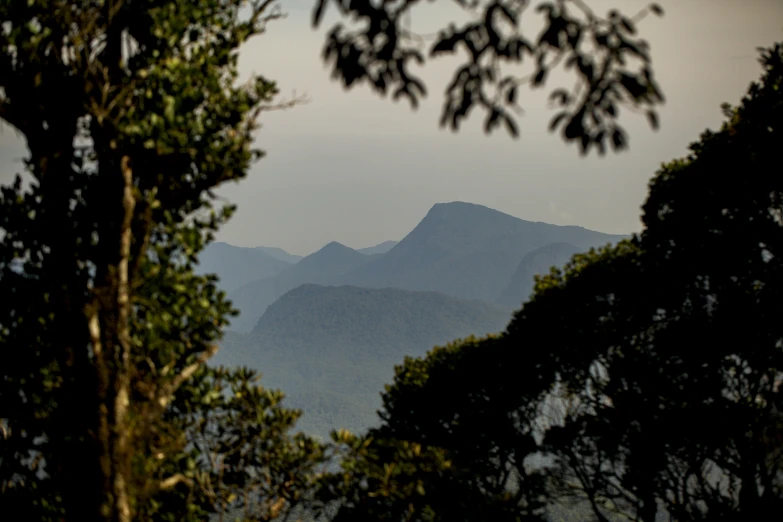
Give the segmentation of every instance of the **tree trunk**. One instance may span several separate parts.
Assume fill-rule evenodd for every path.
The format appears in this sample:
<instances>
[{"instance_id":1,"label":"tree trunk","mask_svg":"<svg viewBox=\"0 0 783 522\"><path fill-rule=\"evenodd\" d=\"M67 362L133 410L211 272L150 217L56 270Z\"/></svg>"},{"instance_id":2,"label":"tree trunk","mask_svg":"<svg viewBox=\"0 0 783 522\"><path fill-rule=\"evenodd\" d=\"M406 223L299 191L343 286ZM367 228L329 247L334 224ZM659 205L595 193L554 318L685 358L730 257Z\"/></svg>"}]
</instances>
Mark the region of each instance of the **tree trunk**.
<instances>
[{"instance_id":1,"label":"tree trunk","mask_svg":"<svg viewBox=\"0 0 783 522\"><path fill-rule=\"evenodd\" d=\"M99 289L95 309L91 310L88 318L92 345L99 386L99 422L98 437L101 447L100 470L103 476L103 500L100 509L100 519L109 522L132 522L132 494L131 460L133 455L133 430L130 420L130 394L132 367L131 353L129 264L132 238L132 223L135 207L135 201L132 171L129 158L125 156L121 159L120 170L122 177L122 215L119 225L117 263L109 266L104 288Z\"/></svg>"},{"instance_id":2,"label":"tree trunk","mask_svg":"<svg viewBox=\"0 0 783 522\"><path fill-rule=\"evenodd\" d=\"M131 361L130 357L131 345L130 322L130 288L128 275L132 237L132 226L135 202L132 171L129 156L123 156L120 164L123 180L123 215L120 239L120 257L117 277L118 281L117 302L118 313L117 334L119 361L116 377L116 392L114 398L114 422L115 438L112 458L115 468L112 484L115 506L115 522L131 522L131 511L129 489L131 477L131 435L128 419L130 398Z\"/></svg>"}]
</instances>

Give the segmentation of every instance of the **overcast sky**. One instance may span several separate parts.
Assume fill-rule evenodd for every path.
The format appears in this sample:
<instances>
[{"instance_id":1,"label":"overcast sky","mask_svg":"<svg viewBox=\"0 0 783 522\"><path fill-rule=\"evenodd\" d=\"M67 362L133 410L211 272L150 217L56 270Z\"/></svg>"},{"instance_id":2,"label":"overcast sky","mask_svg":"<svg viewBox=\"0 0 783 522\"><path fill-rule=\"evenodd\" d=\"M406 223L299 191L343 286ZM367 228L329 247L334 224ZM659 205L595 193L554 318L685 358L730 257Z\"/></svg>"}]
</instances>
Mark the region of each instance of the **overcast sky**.
<instances>
[{"instance_id":1,"label":"overcast sky","mask_svg":"<svg viewBox=\"0 0 783 522\"><path fill-rule=\"evenodd\" d=\"M520 101L526 109L517 141L499 131L488 137L481 132L481 118L472 118L458 135L437 127L443 91L456 62L431 62L423 73L430 94L418 112L411 112L406 103L383 100L362 87L347 92L332 80L319 58L326 27L314 32L309 23L312 0L287 0L282 3L289 16L270 25L267 33L245 48L241 65L245 74L259 73L277 81L284 95L304 92L311 101L292 110L266 114L258 140L268 155L254 167L246 181L223 188L219 193L240 206L238 212L217 238L241 246L278 246L296 254L309 254L333 239L355 248L370 246L388 239L402 239L435 203L459 200L482 204L527 220L579 225L604 232L623 233L640 230L639 209L647 193L647 182L662 162L681 156L706 127L716 128L722 120L720 103L738 103L751 81L760 77L756 48L783 39L783 0L659 0L667 14L662 18L648 17L639 28L651 45L655 72L668 101L660 111L661 129L654 133L640 115L624 114L622 120L631 136L629 152L584 158L546 129L553 112L546 105L546 91L521 91ZM7 128L0 133L0 180L6 183L19 168L25 152L22 142ZM413 13L413 28L424 33L458 16L447 0L442 0ZM600 13L617 6L630 15L647 3L634 0L587 0Z\"/></svg>"}]
</instances>

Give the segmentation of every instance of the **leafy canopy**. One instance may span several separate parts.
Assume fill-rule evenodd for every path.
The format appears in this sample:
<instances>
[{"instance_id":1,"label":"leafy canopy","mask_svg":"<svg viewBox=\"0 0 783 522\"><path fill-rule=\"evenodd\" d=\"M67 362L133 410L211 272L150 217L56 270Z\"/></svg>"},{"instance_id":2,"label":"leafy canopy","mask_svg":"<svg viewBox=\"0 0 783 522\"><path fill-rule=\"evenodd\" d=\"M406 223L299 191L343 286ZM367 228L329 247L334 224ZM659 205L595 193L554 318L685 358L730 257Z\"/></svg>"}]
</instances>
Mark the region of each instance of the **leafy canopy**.
<instances>
[{"instance_id":1,"label":"leafy canopy","mask_svg":"<svg viewBox=\"0 0 783 522\"><path fill-rule=\"evenodd\" d=\"M535 292L500 337L464 340L434 350L424 359L407 359L384 394L383 424L354 445L345 474L361 467L376 480L346 479L349 500L340 506L341 520L355 520L392 512L394 520L436 520L434 514L457 512L469 519L472 508L503 513L515 520L538 520L572 506L578 520L654 522L664 516L680 521L761 519L783 507L783 395L783 333L780 322L783 285L783 183L778 166L783 114L783 43L762 51L763 78L752 85L739 106L726 110L728 120L718 132L705 132L686 158L664 164L651 182L643 218L646 226L642 234L613 246L574 256L567 266L537 279ZM422 455L439 455L437 474L424 477L416 466L404 472L405 448L418 446ZM430 496L408 489L419 481L437 494Z\"/></svg>"},{"instance_id":2,"label":"leafy canopy","mask_svg":"<svg viewBox=\"0 0 783 522\"><path fill-rule=\"evenodd\" d=\"M575 78L576 85L572 90L557 88L551 92L550 99L560 109L550 122L550 131L560 128L565 142L577 142L582 155L594 148L602 155L609 146L616 152L627 148L629 137L619 122L621 108L644 111L652 128L658 128L656 107L665 100L653 75L649 45L638 35L637 24L650 12L660 16L664 11L655 3L630 17L613 8L606 16L597 15L583 0L532 1L528 0L451 0L471 15L471 20L459 26L453 22L440 30L434 39L418 35L410 29L410 14L424 0L408 0L401 2L353 2L338 0L317 0L311 22L318 28L329 5L335 7L343 19L352 19L354 28L350 30L338 22L328 33L322 57L346 89L363 82L382 96L391 92L393 99L406 98L414 109L426 92L425 84L410 70L412 66L462 51L463 60L446 88L440 125L456 131L475 107L485 113L484 128L487 134L502 125L513 137L519 134L515 114L522 111L517 99L520 87L527 84L534 88L544 86L551 73L561 65ZM543 28L535 39L522 33L522 19L530 9L543 19ZM520 77L520 67L530 63L533 70Z\"/></svg>"},{"instance_id":3,"label":"leafy canopy","mask_svg":"<svg viewBox=\"0 0 783 522\"><path fill-rule=\"evenodd\" d=\"M26 189L19 178L0 192L0 368L0 508L3 513L24 513L30 520L203 520L208 514L243 509L252 520L267 520L287 512L306 494L325 448L306 437L288 433L299 413L280 407L280 394L259 389L251 372L204 368L233 312L213 277L193 274L196 256L234 209L217 207L212 191L224 182L240 180L261 153L252 144L260 112L273 107L276 85L259 75L239 85L237 63L239 48L280 14L272 1L218 0L3 1L0 6L0 117L25 137L29 153L25 166L34 181Z\"/></svg>"}]
</instances>

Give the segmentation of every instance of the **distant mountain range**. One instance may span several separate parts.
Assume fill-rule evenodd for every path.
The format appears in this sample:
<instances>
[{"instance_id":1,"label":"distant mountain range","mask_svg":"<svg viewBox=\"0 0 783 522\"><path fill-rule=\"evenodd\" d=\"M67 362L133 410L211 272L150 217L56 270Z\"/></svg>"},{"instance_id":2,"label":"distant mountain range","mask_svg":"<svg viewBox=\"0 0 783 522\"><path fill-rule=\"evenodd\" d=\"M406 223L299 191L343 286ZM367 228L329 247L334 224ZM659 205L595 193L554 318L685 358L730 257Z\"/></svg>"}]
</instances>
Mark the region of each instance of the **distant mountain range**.
<instances>
[{"instance_id":1,"label":"distant mountain range","mask_svg":"<svg viewBox=\"0 0 783 522\"><path fill-rule=\"evenodd\" d=\"M460 202L435 204L421 222L399 242L387 241L373 247L355 250L334 242L292 264L267 268L264 276L249 279L252 272L244 266L254 258L246 253L274 255L277 262L296 258L278 249L241 249L242 267L236 262L215 268L236 307L241 311L241 315L233 320L230 329L239 332L249 332L270 304L291 289L306 283L325 285L349 285L370 288L397 288L418 291L436 291L457 297L482 300L502 305L510 309L518 308L531 294L534 274L548 272L550 266L564 264L573 253L616 242L626 236L606 234L575 226L562 226L526 221L480 205ZM221 243L222 253L229 246ZM246 282L242 285L237 284L239 279Z\"/></svg>"},{"instance_id":2,"label":"distant mountain range","mask_svg":"<svg viewBox=\"0 0 783 522\"><path fill-rule=\"evenodd\" d=\"M305 263L299 264L305 257L292 254L278 247L240 247L221 242L211 243L200 256L197 272L202 274L213 273L218 275L220 287L229 294L235 305L243 313L230 325L234 331L249 332L269 304L289 290L303 283L334 284L344 272L371 260L375 256L385 253L396 245L398 241L385 241L375 246L354 250L335 242L330 243L318 251L306 257Z\"/></svg>"},{"instance_id":3,"label":"distant mountain range","mask_svg":"<svg viewBox=\"0 0 783 522\"><path fill-rule=\"evenodd\" d=\"M432 292L418 292L395 289L371 289L347 286L323 286L306 284L289 291L269 307L249 334L228 333L212 364L249 366L261 370L265 386L282 389L287 395L289 405L302 408L306 413L299 427L303 430L325 436L332 429L341 425L358 432L376 421L375 411L380 407L380 389L392 378L394 365L400 363L406 355L421 356L433 347L457 338L503 331L510 318L508 310L496 305L476 300L467 300Z\"/></svg>"},{"instance_id":4,"label":"distant mountain range","mask_svg":"<svg viewBox=\"0 0 783 522\"><path fill-rule=\"evenodd\" d=\"M582 250L617 241L625 236L610 235L574 226L559 226L523 220L483 206L467 203L456 202L435 205L414 229L385 255L346 273L341 279L341 283L367 287L389 287L417 290L438 291L459 297L480 299L493 302L506 293L506 288L523 257L534 250L553 243L568 243ZM514 306L521 305L521 298Z\"/></svg>"},{"instance_id":5,"label":"distant mountain range","mask_svg":"<svg viewBox=\"0 0 783 522\"><path fill-rule=\"evenodd\" d=\"M222 289L229 293L253 281L263 278L274 276L290 266L290 263L261 249L238 247L220 242L216 242L209 245L199 256L198 274L214 273L219 276L219 284Z\"/></svg>"},{"instance_id":6,"label":"distant mountain range","mask_svg":"<svg viewBox=\"0 0 783 522\"><path fill-rule=\"evenodd\" d=\"M232 320L230 328L241 333L250 331L267 308L285 293L301 285L309 283L325 285L337 284L344 273L372 260L373 256L362 254L336 242L331 242L316 252L289 266L274 276L261 279L249 283L228 294L233 303L241 312L240 316Z\"/></svg>"}]
</instances>

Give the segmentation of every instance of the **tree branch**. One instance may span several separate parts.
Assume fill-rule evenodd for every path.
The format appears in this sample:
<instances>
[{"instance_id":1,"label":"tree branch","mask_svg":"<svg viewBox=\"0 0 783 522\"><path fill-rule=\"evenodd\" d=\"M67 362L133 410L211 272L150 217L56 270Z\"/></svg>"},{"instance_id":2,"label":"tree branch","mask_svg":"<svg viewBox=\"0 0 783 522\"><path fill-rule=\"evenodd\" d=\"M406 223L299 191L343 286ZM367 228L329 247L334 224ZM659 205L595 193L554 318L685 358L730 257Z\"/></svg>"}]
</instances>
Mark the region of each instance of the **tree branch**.
<instances>
[{"instance_id":1,"label":"tree branch","mask_svg":"<svg viewBox=\"0 0 783 522\"><path fill-rule=\"evenodd\" d=\"M161 409L165 409L170 402L174 394L181 385L195 374L195 372L209 360L218 350L218 345L210 345L193 363L187 366L177 375L170 381L161 387L157 395L156 402Z\"/></svg>"},{"instance_id":2,"label":"tree branch","mask_svg":"<svg viewBox=\"0 0 783 522\"><path fill-rule=\"evenodd\" d=\"M157 487L158 491L164 491L172 489L176 486L182 483L186 484L189 486L193 486L193 481L182 473L178 473L160 481Z\"/></svg>"}]
</instances>

